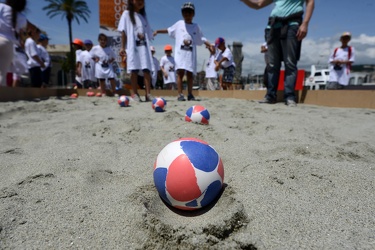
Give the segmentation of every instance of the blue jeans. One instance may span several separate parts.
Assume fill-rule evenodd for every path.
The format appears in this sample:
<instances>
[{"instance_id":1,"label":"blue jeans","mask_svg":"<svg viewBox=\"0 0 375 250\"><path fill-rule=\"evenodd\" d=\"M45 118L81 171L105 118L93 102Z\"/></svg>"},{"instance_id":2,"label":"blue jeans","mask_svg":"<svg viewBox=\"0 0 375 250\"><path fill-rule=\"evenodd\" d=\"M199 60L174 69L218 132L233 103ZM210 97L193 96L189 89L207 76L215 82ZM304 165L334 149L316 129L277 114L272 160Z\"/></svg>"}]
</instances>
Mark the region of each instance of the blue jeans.
<instances>
[{"instance_id":1,"label":"blue jeans","mask_svg":"<svg viewBox=\"0 0 375 250\"><path fill-rule=\"evenodd\" d=\"M277 100L277 91L281 66L281 62L284 61L285 70L284 89L284 101L291 100L296 101L295 92L295 87L297 76L298 69L297 66L297 62L299 58L301 43L297 39L296 35L299 27L298 25L293 25L288 28L287 36L286 39L280 39L280 35L281 29L275 29L274 31L272 40L270 44L268 44L268 56L269 60L268 75L268 82L266 98L270 100ZM266 30L266 40L268 40L270 30Z\"/></svg>"}]
</instances>

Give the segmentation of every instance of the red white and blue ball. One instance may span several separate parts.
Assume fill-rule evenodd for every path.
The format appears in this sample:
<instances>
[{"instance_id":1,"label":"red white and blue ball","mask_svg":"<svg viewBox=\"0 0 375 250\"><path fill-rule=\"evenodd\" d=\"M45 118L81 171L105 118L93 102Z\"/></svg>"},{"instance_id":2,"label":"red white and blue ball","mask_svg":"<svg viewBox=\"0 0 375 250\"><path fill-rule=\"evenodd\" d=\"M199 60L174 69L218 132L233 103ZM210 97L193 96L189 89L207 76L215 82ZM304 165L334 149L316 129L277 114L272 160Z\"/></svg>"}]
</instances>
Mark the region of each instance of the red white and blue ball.
<instances>
[{"instance_id":1,"label":"red white and blue ball","mask_svg":"<svg viewBox=\"0 0 375 250\"><path fill-rule=\"evenodd\" d=\"M129 98L127 96L123 95L122 95L118 98L118 103L120 106L121 107L128 107L129 105Z\"/></svg>"},{"instance_id":2,"label":"red white and blue ball","mask_svg":"<svg viewBox=\"0 0 375 250\"><path fill-rule=\"evenodd\" d=\"M152 107L155 111L156 112L164 112L167 104L166 100L163 98L157 97L153 99L152 103Z\"/></svg>"},{"instance_id":3,"label":"red white and blue ball","mask_svg":"<svg viewBox=\"0 0 375 250\"><path fill-rule=\"evenodd\" d=\"M224 169L222 161L219 155L214 148L210 146L207 142L193 138L183 138L170 143L161 150L154 164L154 170L153 175L156 188L161 198L167 203L176 208L184 210L195 210L206 206L212 202L221 192L224 180Z\"/></svg>"},{"instance_id":4,"label":"red white and blue ball","mask_svg":"<svg viewBox=\"0 0 375 250\"><path fill-rule=\"evenodd\" d=\"M197 123L207 125L209 124L210 114L208 110L203 106L199 105L195 105L191 107L186 111L185 120L185 121Z\"/></svg>"}]
</instances>

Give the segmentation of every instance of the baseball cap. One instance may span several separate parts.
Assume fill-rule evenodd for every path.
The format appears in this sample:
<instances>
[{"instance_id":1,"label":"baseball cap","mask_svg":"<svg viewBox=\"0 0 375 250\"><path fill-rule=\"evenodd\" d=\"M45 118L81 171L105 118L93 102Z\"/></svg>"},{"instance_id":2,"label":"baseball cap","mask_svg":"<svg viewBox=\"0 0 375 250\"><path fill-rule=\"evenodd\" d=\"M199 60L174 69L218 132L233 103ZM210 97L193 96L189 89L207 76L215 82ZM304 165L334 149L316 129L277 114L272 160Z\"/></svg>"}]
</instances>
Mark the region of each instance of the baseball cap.
<instances>
[{"instance_id":1,"label":"baseball cap","mask_svg":"<svg viewBox=\"0 0 375 250\"><path fill-rule=\"evenodd\" d=\"M74 38L73 44L79 45L79 46L83 47L84 45L83 41L81 40L76 38L75 40Z\"/></svg>"},{"instance_id":2,"label":"baseball cap","mask_svg":"<svg viewBox=\"0 0 375 250\"><path fill-rule=\"evenodd\" d=\"M218 37L215 41L215 47L218 47L221 43L225 42L225 39L221 37Z\"/></svg>"},{"instance_id":3,"label":"baseball cap","mask_svg":"<svg viewBox=\"0 0 375 250\"><path fill-rule=\"evenodd\" d=\"M187 2L183 4L181 8L182 12L184 10L190 10L195 11L195 7L193 3L191 2Z\"/></svg>"},{"instance_id":4,"label":"baseball cap","mask_svg":"<svg viewBox=\"0 0 375 250\"><path fill-rule=\"evenodd\" d=\"M85 39L83 43L86 45L93 45L93 42L91 40L87 39L86 40Z\"/></svg>"},{"instance_id":5,"label":"baseball cap","mask_svg":"<svg viewBox=\"0 0 375 250\"><path fill-rule=\"evenodd\" d=\"M42 33L42 35L41 33L38 40L40 41L49 40L51 40L46 36L48 35L46 35Z\"/></svg>"},{"instance_id":6,"label":"baseball cap","mask_svg":"<svg viewBox=\"0 0 375 250\"><path fill-rule=\"evenodd\" d=\"M150 50L153 51L155 51L155 47L154 46L150 46Z\"/></svg>"},{"instance_id":7,"label":"baseball cap","mask_svg":"<svg viewBox=\"0 0 375 250\"><path fill-rule=\"evenodd\" d=\"M166 45L165 45L164 49L165 51L172 50L172 46L168 44Z\"/></svg>"}]
</instances>

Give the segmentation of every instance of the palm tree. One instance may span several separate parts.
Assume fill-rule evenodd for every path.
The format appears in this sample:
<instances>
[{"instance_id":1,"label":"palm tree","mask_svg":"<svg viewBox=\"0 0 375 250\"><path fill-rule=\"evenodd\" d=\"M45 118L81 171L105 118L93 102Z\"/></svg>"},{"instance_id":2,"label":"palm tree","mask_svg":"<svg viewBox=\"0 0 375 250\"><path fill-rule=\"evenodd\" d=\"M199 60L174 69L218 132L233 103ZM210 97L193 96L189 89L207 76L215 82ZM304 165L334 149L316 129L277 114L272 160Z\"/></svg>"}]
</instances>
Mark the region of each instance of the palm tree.
<instances>
[{"instance_id":1,"label":"palm tree","mask_svg":"<svg viewBox=\"0 0 375 250\"><path fill-rule=\"evenodd\" d=\"M73 47L72 42L72 23L75 19L79 25L82 18L87 24L90 12L90 11L85 0L44 0L49 4L42 9L47 11L47 16L52 18L58 15L62 15L62 19L66 19L68 23L69 35L70 52L71 64L71 79L73 83L75 80L75 62L74 60L75 56Z\"/></svg>"}]
</instances>

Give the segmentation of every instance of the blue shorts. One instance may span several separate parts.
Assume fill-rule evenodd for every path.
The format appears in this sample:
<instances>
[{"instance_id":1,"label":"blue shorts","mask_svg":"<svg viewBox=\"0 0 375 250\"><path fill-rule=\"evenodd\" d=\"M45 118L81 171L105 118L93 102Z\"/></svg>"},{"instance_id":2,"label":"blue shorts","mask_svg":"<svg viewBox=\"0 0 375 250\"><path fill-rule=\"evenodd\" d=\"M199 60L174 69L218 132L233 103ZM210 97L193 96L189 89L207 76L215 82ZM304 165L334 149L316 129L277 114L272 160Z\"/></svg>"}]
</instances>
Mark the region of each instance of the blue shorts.
<instances>
[{"instance_id":1,"label":"blue shorts","mask_svg":"<svg viewBox=\"0 0 375 250\"><path fill-rule=\"evenodd\" d=\"M224 68L223 78L223 82L226 83L233 83L235 71L235 67L233 66L234 65L230 66L226 68Z\"/></svg>"}]
</instances>

